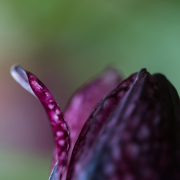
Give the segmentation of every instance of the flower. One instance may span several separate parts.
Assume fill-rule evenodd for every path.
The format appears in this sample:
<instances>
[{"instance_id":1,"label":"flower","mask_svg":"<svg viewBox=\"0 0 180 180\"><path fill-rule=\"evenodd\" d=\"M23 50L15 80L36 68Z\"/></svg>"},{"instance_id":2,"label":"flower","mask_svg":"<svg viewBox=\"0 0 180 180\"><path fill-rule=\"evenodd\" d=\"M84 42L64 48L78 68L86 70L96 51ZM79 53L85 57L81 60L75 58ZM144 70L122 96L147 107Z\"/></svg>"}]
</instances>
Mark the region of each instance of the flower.
<instances>
[{"instance_id":1,"label":"flower","mask_svg":"<svg viewBox=\"0 0 180 180\"><path fill-rule=\"evenodd\" d=\"M152 75L144 69L138 72L133 74L128 78L122 81L116 70L110 69L98 78L87 84L75 94L70 101L64 113L64 115L48 90L39 79L29 72L24 70L21 66L16 65L11 68L11 73L15 80L36 97L43 105L50 120L54 136L55 143L55 147L51 174L49 180L150 180L180 180L180 104L179 97L175 89L164 75L158 74Z\"/></svg>"}]
</instances>

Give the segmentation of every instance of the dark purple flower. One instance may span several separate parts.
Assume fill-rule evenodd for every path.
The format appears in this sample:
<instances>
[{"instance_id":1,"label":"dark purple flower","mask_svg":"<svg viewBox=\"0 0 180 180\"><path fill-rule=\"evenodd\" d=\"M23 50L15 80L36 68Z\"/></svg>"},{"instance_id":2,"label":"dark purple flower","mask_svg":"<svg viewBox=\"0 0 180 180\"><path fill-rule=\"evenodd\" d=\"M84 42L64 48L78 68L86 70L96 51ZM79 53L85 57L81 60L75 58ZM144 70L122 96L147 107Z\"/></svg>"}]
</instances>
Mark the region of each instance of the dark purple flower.
<instances>
[{"instance_id":1,"label":"dark purple flower","mask_svg":"<svg viewBox=\"0 0 180 180\"><path fill-rule=\"evenodd\" d=\"M63 115L53 97L43 83L32 74L26 71L19 66L12 66L11 73L14 79L37 98L38 98L44 107L49 117L54 135L55 143L54 157L52 165L53 169L51 174L49 180L140 180L180 180L180 104L179 97L175 89L164 75L158 74L152 75L144 69L121 82L121 78L115 69L111 69L93 81L87 84L75 94L70 101Z\"/></svg>"}]
</instances>

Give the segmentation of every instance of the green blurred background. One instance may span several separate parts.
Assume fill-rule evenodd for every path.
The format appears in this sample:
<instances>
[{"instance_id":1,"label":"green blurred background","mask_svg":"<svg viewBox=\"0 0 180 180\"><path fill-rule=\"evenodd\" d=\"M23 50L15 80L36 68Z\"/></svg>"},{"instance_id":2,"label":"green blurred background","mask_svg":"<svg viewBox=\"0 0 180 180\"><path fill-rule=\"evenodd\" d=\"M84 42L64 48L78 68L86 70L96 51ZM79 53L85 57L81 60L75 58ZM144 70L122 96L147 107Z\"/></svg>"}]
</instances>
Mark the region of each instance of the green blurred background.
<instances>
[{"instance_id":1,"label":"green blurred background","mask_svg":"<svg viewBox=\"0 0 180 180\"><path fill-rule=\"evenodd\" d=\"M180 92L179 72L180 60L180 2L173 0L70 0L33 0L29 1L21 0L0 0L0 105L0 179L11 180L15 180L48 179L49 170L53 145L51 132L48 121L40 103L13 81L9 73L10 66L16 63L20 64L25 68L37 75L49 88L63 109L72 93L82 84L108 66L114 66L122 71L125 77L145 66L151 73L158 72L164 73Z\"/></svg>"}]
</instances>

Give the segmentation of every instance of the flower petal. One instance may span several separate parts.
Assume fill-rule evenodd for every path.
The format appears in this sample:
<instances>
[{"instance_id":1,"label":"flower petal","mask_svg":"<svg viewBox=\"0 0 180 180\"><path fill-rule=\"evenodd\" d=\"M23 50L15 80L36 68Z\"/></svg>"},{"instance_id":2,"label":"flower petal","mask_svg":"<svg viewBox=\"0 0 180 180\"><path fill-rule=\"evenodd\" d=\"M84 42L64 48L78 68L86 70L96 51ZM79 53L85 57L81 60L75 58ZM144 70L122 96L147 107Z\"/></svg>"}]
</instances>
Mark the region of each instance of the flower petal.
<instances>
[{"instance_id":1,"label":"flower petal","mask_svg":"<svg viewBox=\"0 0 180 180\"><path fill-rule=\"evenodd\" d=\"M76 180L92 180L96 179L100 180L129 179L153 180L157 179L162 180L179 180L179 147L179 132L176 128L175 124L179 125L180 116L179 115L180 109L179 102L179 98L173 87L166 80L156 76L156 79L143 69L138 75L132 87L125 95L122 99L96 139L88 157L82 161L78 168L81 169L75 177Z\"/></svg>"},{"instance_id":2,"label":"flower petal","mask_svg":"<svg viewBox=\"0 0 180 180\"><path fill-rule=\"evenodd\" d=\"M117 70L112 68L107 70L97 78L94 80L86 84L83 88L76 92L69 102L67 107L65 110L64 116L68 125L70 131L71 141L71 147L73 148L76 141L83 126L89 115L92 111L97 103L103 98L103 96L111 90L115 88L122 80Z\"/></svg>"},{"instance_id":3,"label":"flower petal","mask_svg":"<svg viewBox=\"0 0 180 180\"><path fill-rule=\"evenodd\" d=\"M164 118L166 119L166 123L164 126L164 136L170 136L167 138L170 138L169 146L171 150L168 155L171 159L171 163L169 163L169 169L165 170L164 177L172 177L169 179L173 179L178 180L180 179L180 132L180 102L178 94L176 90L171 83L167 80L165 76L161 74L155 74L154 76L158 81L161 87L164 96L163 100L164 109L163 114L164 112ZM164 159L167 159L165 152L164 153Z\"/></svg>"},{"instance_id":4,"label":"flower petal","mask_svg":"<svg viewBox=\"0 0 180 180\"><path fill-rule=\"evenodd\" d=\"M153 180L157 179L162 180L168 180L170 179L177 180L171 172L172 158L171 150L172 146L172 136L167 125L169 121L171 121L164 111L165 110L170 111L164 108L164 98L162 89L156 79L143 69L138 74L131 88L120 101L116 108L104 126L94 142L89 154L86 159L82 160L80 164L78 165L77 170L73 178L77 180L93 180L97 179L99 180L130 179Z\"/></svg>"},{"instance_id":5,"label":"flower petal","mask_svg":"<svg viewBox=\"0 0 180 180\"><path fill-rule=\"evenodd\" d=\"M116 88L107 94L97 106L87 120L76 143L74 148L73 151L70 163L67 176L67 180L73 179L75 179L71 177L74 177L75 170L80 171L75 168L78 168L83 160L84 159L86 159L88 155L91 150L91 146L92 146L96 137L100 131L106 121L116 106L119 101L126 93L130 88L134 81L136 77L136 73L124 81Z\"/></svg>"},{"instance_id":6,"label":"flower petal","mask_svg":"<svg viewBox=\"0 0 180 180\"><path fill-rule=\"evenodd\" d=\"M22 87L28 91L37 98L33 91L32 90L32 89L29 83L28 77L26 72L22 67L18 65L13 65L15 66L12 66L10 71L12 76Z\"/></svg>"},{"instance_id":7,"label":"flower petal","mask_svg":"<svg viewBox=\"0 0 180 180\"><path fill-rule=\"evenodd\" d=\"M59 162L59 167L58 171L60 171L60 177L63 170L67 163L68 151L69 151L70 143L69 131L66 123L63 118L63 115L58 105L49 91L45 86L39 79L29 72L25 71L21 66L17 65L11 68L11 73L15 80L19 83L27 90L37 97L42 104L49 118L52 128L54 136L56 148L55 147L56 150L54 158L54 162L60 161Z\"/></svg>"},{"instance_id":8,"label":"flower petal","mask_svg":"<svg viewBox=\"0 0 180 180\"><path fill-rule=\"evenodd\" d=\"M59 180L58 173L58 165L59 167L58 162L55 162L57 163L53 166L55 167L53 168L49 178L49 180Z\"/></svg>"}]
</instances>

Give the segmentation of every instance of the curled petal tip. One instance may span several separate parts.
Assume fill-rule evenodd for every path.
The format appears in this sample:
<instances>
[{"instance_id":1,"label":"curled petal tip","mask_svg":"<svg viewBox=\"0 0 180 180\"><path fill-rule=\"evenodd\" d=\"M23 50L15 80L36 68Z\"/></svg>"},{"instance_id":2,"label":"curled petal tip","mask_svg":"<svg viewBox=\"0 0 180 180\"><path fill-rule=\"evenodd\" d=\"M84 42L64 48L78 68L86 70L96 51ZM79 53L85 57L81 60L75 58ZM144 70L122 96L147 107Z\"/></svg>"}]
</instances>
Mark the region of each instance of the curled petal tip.
<instances>
[{"instance_id":1,"label":"curled petal tip","mask_svg":"<svg viewBox=\"0 0 180 180\"><path fill-rule=\"evenodd\" d=\"M13 78L25 89L36 97L36 96L33 91L29 83L29 81L26 71L19 65L16 64L12 66L10 70L10 72Z\"/></svg>"},{"instance_id":2,"label":"curled petal tip","mask_svg":"<svg viewBox=\"0 0 180 180\"><path fill-rule=\"evenodd\" d=\"M52 126L52 129L56 146L55 151L55 157L53 163L59 160L59 162L57 166L58 170L57 177L54 179L54 175L52 180L57 180L61 176L63 172L63 168L65 167L67 163L67 159L70 145L70 140L68 127L65 121L64 120L63 115L58 105L54 99L52 95L43 83L35 76L29 72L25 71L22 67L18 65L14 65L11 69L11 74L16 81L24 88L36 97L42 104L49 118L50 122ZM50 179L52 179L51 176Z\"/></svg>"}]
</instances>

